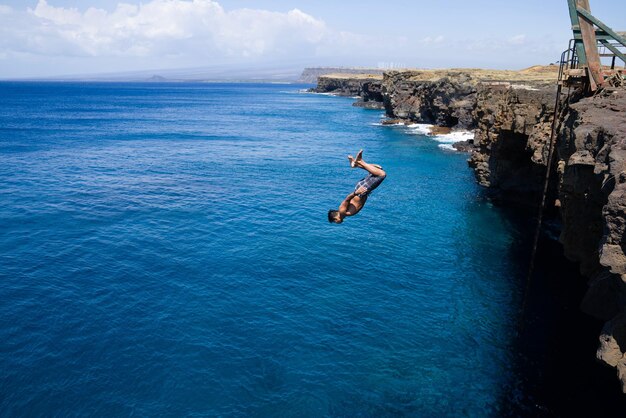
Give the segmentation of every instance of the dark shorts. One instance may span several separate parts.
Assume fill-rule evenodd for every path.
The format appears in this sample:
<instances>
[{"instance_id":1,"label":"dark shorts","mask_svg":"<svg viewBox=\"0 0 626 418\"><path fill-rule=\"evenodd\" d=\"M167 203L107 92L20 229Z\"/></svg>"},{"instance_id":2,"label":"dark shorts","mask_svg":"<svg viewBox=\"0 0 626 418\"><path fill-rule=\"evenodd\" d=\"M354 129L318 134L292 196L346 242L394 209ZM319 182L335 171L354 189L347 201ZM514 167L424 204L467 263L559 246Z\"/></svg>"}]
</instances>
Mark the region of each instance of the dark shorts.
<instances>
[{"instance_id":1,"label":"dark shorts","mask_svg":"<svg viewBox=\"0 0 626 418\"><path fill-rule=\"evenodd\" d=\"M357 194L357 196L362 197L369 195L370 193L380 185L385 178L384 176L376 176L370 173L366 177L362 179L356 184L355 188L355 192L362 187L366 187L366 193Z\"/></svg>"}]
</instances>

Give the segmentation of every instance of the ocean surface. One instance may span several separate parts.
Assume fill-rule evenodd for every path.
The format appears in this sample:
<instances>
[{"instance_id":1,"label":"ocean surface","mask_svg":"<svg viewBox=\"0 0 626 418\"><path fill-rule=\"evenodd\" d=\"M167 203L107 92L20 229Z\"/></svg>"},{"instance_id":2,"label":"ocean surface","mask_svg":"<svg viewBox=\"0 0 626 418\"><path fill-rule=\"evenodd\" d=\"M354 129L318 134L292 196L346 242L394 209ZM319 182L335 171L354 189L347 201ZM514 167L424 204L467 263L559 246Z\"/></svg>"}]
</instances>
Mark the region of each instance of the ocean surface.
<instances>
[{"instance_id":1,"label":"ocean surface","mask_svg":"<svg viewBox=\"0 0 626 418\"><path fill-rule=\"evenodd\" d=\"M523 288L511 248L523 233L481 194L463 155L440 148L438 142L406 127L379 126L382 112L351 107L351 99L302 93L304 86L261 84L178 84L0 83L0 415L195 416L272 416L307 417L340 416L498 416L509 407L515 382L514 333ZM346 157L362 148L366 161L381 164L389 175L359 214L340 225L328 224L327 209L336 208L365 172L350 168Z\"/></svg>"}]
</instances>

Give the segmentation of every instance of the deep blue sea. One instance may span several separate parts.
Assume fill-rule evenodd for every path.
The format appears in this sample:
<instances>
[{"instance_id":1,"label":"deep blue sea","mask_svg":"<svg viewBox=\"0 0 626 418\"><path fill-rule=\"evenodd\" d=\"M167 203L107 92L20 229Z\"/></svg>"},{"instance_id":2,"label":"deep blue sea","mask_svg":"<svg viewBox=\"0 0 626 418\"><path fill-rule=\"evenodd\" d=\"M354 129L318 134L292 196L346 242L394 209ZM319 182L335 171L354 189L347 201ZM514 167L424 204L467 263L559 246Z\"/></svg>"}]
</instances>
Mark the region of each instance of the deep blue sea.
<instances>
[{"instance_id":1,"label":"deep blue sea","mask_svg":"<svg viewBox=\"0 0 626 418\"><path fill-rule=\"evenodd\" d=\"M323 417L328 416L498 416L511 401L509 389L516 379L512 346L522 288L510 248L521 232L484 198L466 162L467 155L440 149L437 142L399 127L378 126L383 112L351 107L351 99L302 93L304 86L260 84L5 83L0 84L0 415L195 416ZM327 209L336 208L364 173L350 168L346 156L363 148L366 161L381 164L389 175L359 214L340 225L328 224Z\"/></svg>"}]
</instances>

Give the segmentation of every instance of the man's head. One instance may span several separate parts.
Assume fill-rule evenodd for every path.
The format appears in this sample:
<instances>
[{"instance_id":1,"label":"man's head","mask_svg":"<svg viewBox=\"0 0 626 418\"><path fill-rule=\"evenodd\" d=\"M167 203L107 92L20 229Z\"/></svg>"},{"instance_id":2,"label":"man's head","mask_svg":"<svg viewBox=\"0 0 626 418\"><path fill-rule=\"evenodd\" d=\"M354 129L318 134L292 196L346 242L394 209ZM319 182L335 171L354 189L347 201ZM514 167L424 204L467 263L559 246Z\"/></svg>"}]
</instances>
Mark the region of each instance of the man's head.
<instances>
[{"instance_id":1,"label":"man's head","mask_svg":"<svg viewBox=\"0 0 626 418\"><path fill-rule=\"evenodd\" d=\"M328 221L332 223L338 223L338 224L343 222L343 219L342 219L338 210L336 210L332 209L328 211Z\"/></svg>"}]
</instances>

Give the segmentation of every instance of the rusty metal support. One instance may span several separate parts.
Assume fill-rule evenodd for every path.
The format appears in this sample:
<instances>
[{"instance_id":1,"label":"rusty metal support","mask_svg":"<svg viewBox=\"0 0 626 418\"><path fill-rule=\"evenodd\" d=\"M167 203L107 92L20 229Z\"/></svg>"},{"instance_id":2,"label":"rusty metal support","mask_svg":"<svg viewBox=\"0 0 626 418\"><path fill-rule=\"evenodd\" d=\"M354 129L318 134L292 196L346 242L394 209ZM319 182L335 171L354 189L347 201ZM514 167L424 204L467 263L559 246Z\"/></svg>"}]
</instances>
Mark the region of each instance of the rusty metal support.
<instances>
[{"instance_id":1,"label":"rusty metal support","mask_svg":"<svg viewBox=\"0 0 626 418\"><path fill-rule=\"evenodd\" d=\"M595 30L592 22L585 18L585 14L581 12L589 10L589 0L577 0L577 13L579 17L579 25L586 57L589 80L591 90L594 91L604 83L604 76L602 72L601 63L597 47L597 41L595 35Z\"/></svg>"},{"instance_id":2,"label":"rusty metal support","mask_svg":"<svg viewBox=\"0 0 626 418\"><path fill-rule=\"evenodd\" d=\"M580 80L580 70L584 71L583 79L591 92L595 91L604 84L605 77L610 75L611 71L604 72L598 47L604 47L613 54L602 54L612 59L619 58L626 64L626 54L618 48L626 47L626 38L613 30L590 13L589 0L567 0L572 27L574 44L572 48L577 59L577 63L572 62L567 64L562 84L569 85L571 80L574 84Z\"/></svg>"},{"instance_id":3,"label":"rusty metal support","mask_svg":"<svg viewBox=\"0 0 626 418\"><path fill-rule=\"evenodd\" d=\"M622 46L626 47L626 39L620 35L598 19L590 14L588 10L583 9L579 7L577 11L584 19L591 23L595 25L603 31L614 40L620 43Z\"/></svg>"}]
</instances>

